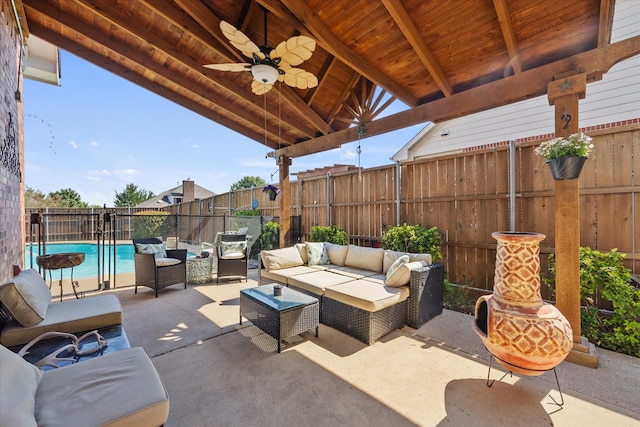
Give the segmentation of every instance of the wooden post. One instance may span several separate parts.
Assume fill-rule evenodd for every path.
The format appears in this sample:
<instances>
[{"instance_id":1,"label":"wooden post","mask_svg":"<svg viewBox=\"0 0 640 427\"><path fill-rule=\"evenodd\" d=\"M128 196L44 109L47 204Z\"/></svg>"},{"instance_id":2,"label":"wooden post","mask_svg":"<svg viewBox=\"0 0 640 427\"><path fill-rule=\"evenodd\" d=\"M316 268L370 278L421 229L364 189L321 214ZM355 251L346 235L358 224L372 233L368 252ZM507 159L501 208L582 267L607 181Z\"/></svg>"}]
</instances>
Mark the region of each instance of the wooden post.
<instances>
[{"instance_id":1,"label":"wooden post","mask_svg":"<svg viewBox=\"0 0 640 427\"><path fill-rule=\"evenodd\" d=\"M281 193L279 199L280 221L280 247L284 247L289 246L291 241L290 234L291 224L290 209L291 203L290 180L290 175L289 168L291 164L291 158L283 155L282 155L277 158L277 163L279 167L279 180Z\"/></svg>"},{"instance_id":2,"label":"wooden post","mask_svg":"<svg viewBox=\"0 0 640 427\"><path fill-rule=\"evenodd\" d=\"M582 344L581 332L580 293L580 262L579 258L580 236L579 195L578 179L555 180L555 247L556 269L556 301L557 307L569 321L573 331L574 350L566 359L589 366L597 367L597 359L590 358L582 355L590 352L589 347ZM586 90L586 74L579 74L570 76L562 77L548 84L548 97L550 105L555 105L555 133L557 137L566 137L579 131L579 110L578 99L584 98Z\"/></svg>"}]
</instances>

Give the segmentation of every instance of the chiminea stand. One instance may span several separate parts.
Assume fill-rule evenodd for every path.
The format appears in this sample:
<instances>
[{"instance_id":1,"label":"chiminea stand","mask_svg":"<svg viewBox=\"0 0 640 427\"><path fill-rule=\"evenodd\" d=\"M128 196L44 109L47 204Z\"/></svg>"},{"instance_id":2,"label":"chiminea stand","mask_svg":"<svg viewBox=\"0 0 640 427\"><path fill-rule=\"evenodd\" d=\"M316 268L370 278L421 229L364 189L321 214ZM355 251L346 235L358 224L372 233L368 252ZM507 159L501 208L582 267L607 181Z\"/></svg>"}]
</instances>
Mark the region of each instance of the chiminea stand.
<instances>
[{"instance_id":1,"label":"chiminea stand","mask_svg":"<svg viewBox=\"0 0 640 427\"><path fill-rule=\"evenodd\" d=\"M562 409L563 409L564 401L555 366L552 370L554 374L556 382L560 396L560 402L556 401L556 400L550 393L549 396L554 404L559 407L554 411L550 413L554 413ZM514 366L515 368L524 369L524 368L514 365L499 358L487 350L490 356L489 362L489 366L487 378L487 386L491 388L496 380L494 379L490 379L490 375L492 366L493 359L494 357L505 364ZM514 372L510 370L504 374L497 380L500 382L508 375L512 376ZM546 372L549 370L544 370L542 371L536 371L539 372ZM531 370L531 368L527 368L527 370Z\"/></svg>"}]
</instances>

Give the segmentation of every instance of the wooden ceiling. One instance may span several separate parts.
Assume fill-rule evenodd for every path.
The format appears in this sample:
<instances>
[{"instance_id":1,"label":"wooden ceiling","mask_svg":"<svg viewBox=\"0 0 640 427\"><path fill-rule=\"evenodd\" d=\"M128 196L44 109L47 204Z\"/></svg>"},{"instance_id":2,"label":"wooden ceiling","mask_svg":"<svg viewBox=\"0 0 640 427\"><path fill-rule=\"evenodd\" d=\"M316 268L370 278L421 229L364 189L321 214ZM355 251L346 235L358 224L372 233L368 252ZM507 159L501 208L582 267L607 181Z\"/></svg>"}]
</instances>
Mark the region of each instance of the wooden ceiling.
<instances>
[{"instance_id":1,"label":"wooden ceiling","mask_svg":"<svg viewBox=\"0 0 640 427\"><path fill-rule=\"evenodd\" d=\"M277 151L271 155L297 157L334 148L358 138L358 127L363 124L366 137L429 121L437 122L545 94L548 82L571 74L586 73L588 81L598 80L614 63L640 52L640 39L609 45L614 0L466 0L462 1L422 0L113 0L21 0L28 32ZM318 87L302 90L278 83L264 96L253 95L251 72L225 72L206 69L203 64L249 61L223 36L218 23L228 21L260 46L264 40L264 7L268 12L268 44L273 47L295 35L307 35L318 42L312 57L298 66L318 76ZM404 111L382 118L378 115L396 99L407 105Z\"/></svg>"}]
</instances>

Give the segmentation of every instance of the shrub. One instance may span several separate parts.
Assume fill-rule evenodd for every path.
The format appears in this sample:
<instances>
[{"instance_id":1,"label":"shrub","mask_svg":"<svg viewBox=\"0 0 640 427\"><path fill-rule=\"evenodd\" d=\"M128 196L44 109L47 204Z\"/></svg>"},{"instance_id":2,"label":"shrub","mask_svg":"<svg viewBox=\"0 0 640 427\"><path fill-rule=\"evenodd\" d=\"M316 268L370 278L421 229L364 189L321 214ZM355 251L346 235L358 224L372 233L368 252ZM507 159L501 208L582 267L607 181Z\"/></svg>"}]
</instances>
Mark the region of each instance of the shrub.
<instances>
[{"instance_id":1,"label":"shrub","mask_svg":"<svg viewBox=\"0 0 640 427\"><path fill-rule=\"evenodd\" d=\"M176 236L176 217L167 212L159 211L142 211L144 212L134 213L131 224L133 238L161 237L165 238L168 236Z\"/></svg>"},{"instance_id":2,"label":"shrub","mask_svg":"<svg viewBox=\"0 0 640 427\"><path fill-rule=\"evenodd\" d=\"M349 237L345 230L341 227L333 225L329 226L312 226L311 231L310 241L315 242L324 242L324 241L336 244L345 245L349 245Z\"/></svg>"},{"instance_id":3,"label":"shrub","mask_svg":"<svg viewBox=\"0 0 640 427\"><path fill-rule=\"evenodd\" d=\"M630 283L631 273L623 264L624 254L620 253L615 249L608 252L601 252L585 247L580 247L580 293L583 306L581 310L581 334L600 347L640 358L640 291L632 287ZM551 277L542 277L543 282L555 291L555 279L556 269L555 258L552 253L549 258ZM600 296L611 303L613 307L613 313L608 313L599 309L597 302Z\"/></svg>"},{"instance_id":4,"label":"shrub","mask_svg":"<svg viewBox=\"0 0 640 427\"><path fill-rule=\"evenodd\" d=\"M443 258L440 249L442 242L442 234L438 228L434 227L427 229L418 224L414 225L407 225L406 223L402 225L390 227L387 232L382 235L382 248L398 251L417 253L426 253L431 254L434 262Z\"/></svg>"},{"instance_id":5,"label":"shrub","mask_svg":"<svg viewBox=\"0 0 640 427\"><path fill-rule=\"evenodd\" d=\"M260 240L261 246L263 250L270 250L279 247L279 241L280 225L279 223L270 221L262 225L262 232L260 236Z\"/></svg>"}]
</instances>

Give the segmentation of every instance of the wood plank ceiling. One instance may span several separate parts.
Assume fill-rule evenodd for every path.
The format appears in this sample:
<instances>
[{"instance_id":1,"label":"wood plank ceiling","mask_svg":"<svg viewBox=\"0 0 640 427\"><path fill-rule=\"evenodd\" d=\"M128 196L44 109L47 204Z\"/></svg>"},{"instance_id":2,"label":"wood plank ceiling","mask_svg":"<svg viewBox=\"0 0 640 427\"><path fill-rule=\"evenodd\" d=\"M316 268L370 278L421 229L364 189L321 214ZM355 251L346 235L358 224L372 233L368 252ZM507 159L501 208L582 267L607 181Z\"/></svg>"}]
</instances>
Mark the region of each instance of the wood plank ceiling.
<instances>
[{"instance_id":1,"label":"wood plank ceiling","mask_svg":"<svg viewBox=\"0 0 640 427\"><path fill-rule=\"evenodd\" d=\"M463 1L417 0L172 0L21 0L28 31L68 51L277 151L273 155L301 156L333 148L356 139L358 126L363 125L367 137L419 123L446 120L546 93L547 82L568 74L586 73L589 81L597 80L615 62L638 53L640 42L637 38L623 44L609 45L614 0L467 0ZM307 35L318 42L312 57L299 66L318 76L318 87L299 90L278 82L265 96L251 93L251 72L225 72L206 69L203 64L249 61L224 37L218 23L228 21L260 46L264 40L264 8L268 11L267 43L273 47L295 35ZM406 110L381 119L378 115L396 99L406 104Z\"/></svg>"}]
</instances>

